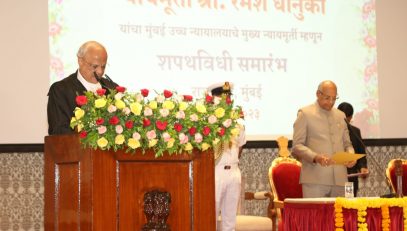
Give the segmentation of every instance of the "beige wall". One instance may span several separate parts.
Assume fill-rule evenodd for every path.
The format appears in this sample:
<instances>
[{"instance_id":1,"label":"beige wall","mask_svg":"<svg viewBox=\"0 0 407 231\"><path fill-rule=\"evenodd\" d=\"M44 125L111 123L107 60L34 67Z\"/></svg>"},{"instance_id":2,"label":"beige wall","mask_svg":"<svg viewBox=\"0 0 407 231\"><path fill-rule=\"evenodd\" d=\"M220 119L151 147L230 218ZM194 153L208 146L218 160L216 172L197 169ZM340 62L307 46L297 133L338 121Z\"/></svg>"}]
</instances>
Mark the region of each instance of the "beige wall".
<instances>
[{"instance_id":1,"label":"beige wall","mask_svg":"<svg viewBox=\"0 0 407 231\"><path fill-rule=\"evenodd\" d=\"M407 12L407 0L379 0L376 1L377 13L377 31L378 53L379 91L380 106L381 132L383 138L403 138L407 137L407 76L406 72L407 64Z\"/></svg>"}]
</instances>

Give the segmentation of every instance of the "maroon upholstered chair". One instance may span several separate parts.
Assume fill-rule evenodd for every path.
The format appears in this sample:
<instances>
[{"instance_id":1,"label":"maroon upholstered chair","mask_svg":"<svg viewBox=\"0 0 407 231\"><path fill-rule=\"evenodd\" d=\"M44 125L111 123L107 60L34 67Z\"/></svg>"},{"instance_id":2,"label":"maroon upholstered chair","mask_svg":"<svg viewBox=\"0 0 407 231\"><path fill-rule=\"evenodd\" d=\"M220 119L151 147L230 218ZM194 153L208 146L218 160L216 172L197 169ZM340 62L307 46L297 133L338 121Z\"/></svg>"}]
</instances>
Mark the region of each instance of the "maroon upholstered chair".
<instances>
[{"instance_id":1,"label":"maroon upholstered chair","mask_svg":"<svg viewBox=\"0 0 407 231\"><path fill-rule=\"evenodd\" d=\"M278 228L279 231L283 231L283 225L284 219L282 215L282 211L284 207L284 199L289 198L302 198L302 187L299 181L300 174L301 168L301 163L295 159L290 157L290 154L287 149L288 141L285 137L281 137L277 140L280 149L279 153L280 157L274 159L270 168L269 169L269 180L274 196L274 206L277 210Z\"/></svg>"},{"instance_id":2,"label":"maroon upholstered chair","mask_svg":"<svg viewBox=\"0 0 407 231\"><path fill-rule=\"evenodd\" d=\"M387 179L391 186L394 193L397 193L397 189L398 187L397 183L396 170L396 166L397 160L401 161L401 169L399 170L402 170L400 175L402 175L402 192L405 197L407 194L407 160L401 159L392 159L388 164L386 171L386 175Z\"/></svg>"}]
</instances>

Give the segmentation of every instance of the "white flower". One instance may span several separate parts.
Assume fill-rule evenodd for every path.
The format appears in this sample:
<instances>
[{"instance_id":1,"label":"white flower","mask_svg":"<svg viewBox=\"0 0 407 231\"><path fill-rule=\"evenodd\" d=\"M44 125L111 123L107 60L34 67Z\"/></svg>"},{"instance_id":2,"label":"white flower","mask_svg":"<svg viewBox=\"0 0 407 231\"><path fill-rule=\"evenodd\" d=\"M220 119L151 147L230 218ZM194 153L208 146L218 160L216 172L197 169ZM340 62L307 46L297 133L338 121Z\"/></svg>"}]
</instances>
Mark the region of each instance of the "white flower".
<instances>
[{"instance_id":1,"label":"white flower","mask_svg":"<svg viewBox=\"0 0 407 231\"><path fill-rule=\"evenodd\" d=\"M231 126L232 122L232 120L230 119L225 120L222 124L223 124L223 126L227 128Z\"/></svg>"},{"instance_id":2,"label":"white flower","mask_svg":"<svg viewBox=\"0 0 407 231\"><path fill-rule=\"evenodd\" d=\"M165 108L163 108L159 110L162 117L167 117L169 114L169 110Z\"/></svg>"},{"instance_id":3,"label":"white flower","mask_svg":"<svg viewBox=\"0 0 407 231\"><path fill-rule=\"evenodd\" d=\"M155 130L151 130L146 133L148 134L146 134L148 139L150 140L156 138L156 134Z\"/></svg>"},{"instance_id":4,"label":"white flower","mask_svg":"<svg viewBox=\"0 0 407 231\"><path fill-rule=\"evenodd\" d=\"M171 137L169 133L168 132L164 132L162 135L163 138L165 142L166 142L170 141Z\"/></svg>"},{"instance_id":5,"label":"white flower","mask_svg":"<svg viewBox=\"0 0 407 231\"><path fill-rule=\"evenodd\" d=\"M119 92L115 94L114 98L117 100L121 100L124 94L121 92Z\"/></svg>"},{"instance_id":6,"label":"white flower","mask_svg":"<svg viewBox=\"0 0 407 231\"><path fill-rule=\"evenodd\" d=\"M129 115L131 113L131 109L130 111L129 107L125 107L124 109L123 107L123 112L125 115Z\"/></svg>"},{"instance_id":7,"label":"white flower","mask_svg":"<svg viewBox=\"0 0 407 231\"><path fill-rule=\"evenodd\" d=\"M104 134L107 130L106 126L100 126L96 129L98 130L98 134Z\"/></svg>"},{"instance_id":8,"label":"white flower","mask_svg":"<svg viewBox=\"0 0 407 231\"><path fill-rule=\"evenodd\" d=\"M212 115L211 114L208 118L208 120L209 124L213 124L217 122L217 120L216 116Z\"/></svg>"},{"instance_id":9,"label":"white flower","mask_svg":"<svg viewBox=\"0 0 407 231\"><path fill-rule=\"evenodd\" d=\"M138 132L134 132L132 136L133 139L138 141L139 139L140 141L141 136Z\"/></svg>"},{"instance_id":10,"label":"white flower","mask_svg":"<svg viewBox=\"0 0 407 231\"><path fill-rule=\"evenodd\" d=\"M115 130L117 134L121 134L123 131L123 127L120 125L116 125Z\"/></svg>"},{"instance_id":11,"label":"white flower","mask_svg":"<svg viewBox=\"0 0 407 231\"><path fill-rule=\"evenodd\" d=\"M183 111L178 111L176 114L176 118L179 119L184 119L185 117L185 112Z\"/></svg>"},{"instance_id":12,"label":"white flower","mask_svg":"<svg viewBox=\"0 0 407 231\"><path fill-rule=\"evenodd\" d=\"M189 138L188 140L188 136L183 133L180 133L179 136L180 144L184 144L188 142Z\"/></svg>"},{"instance_id":13,"label":"white flower","mask_svg":"<svg viewBox=\"0 0 407 231\"><path fill-rule=\"evenodd\" d=\"M107 109L109 113L113 113L114 112L117 110L116 106L113 105L109 105L108 109Z\"/></svg>"},{"instance_id":14,"label":"white flower","mask_svg":"<svg viewBox=\"0 0 407 231\"><path fill-rule=\"evenodd\" d=\"M151 116L153 113L152 109L148 107L147 106L144 110L144 115L147 116Z\"/></svg>"},{"instance_id":15,"label":"white flower","mask_svg":"<svg viewBox=\"0 0 407 231\"><path fill-rule=\"evenodd\" d=\"M190 115L190 120L194 122L198 121L199 117L197 116L199 115L194 114Z\"/></svg>"},{"instance_id":16,"label":"white flower","mask_svg":"<svg viewBox=\"0 0 407 231\"><path fill-rule=\"evenodd\" d=\"M158 95L156 98L156 101L160 103L163 103L165 99L166 98L162 95Z\"/></svg>"}]
</instances>

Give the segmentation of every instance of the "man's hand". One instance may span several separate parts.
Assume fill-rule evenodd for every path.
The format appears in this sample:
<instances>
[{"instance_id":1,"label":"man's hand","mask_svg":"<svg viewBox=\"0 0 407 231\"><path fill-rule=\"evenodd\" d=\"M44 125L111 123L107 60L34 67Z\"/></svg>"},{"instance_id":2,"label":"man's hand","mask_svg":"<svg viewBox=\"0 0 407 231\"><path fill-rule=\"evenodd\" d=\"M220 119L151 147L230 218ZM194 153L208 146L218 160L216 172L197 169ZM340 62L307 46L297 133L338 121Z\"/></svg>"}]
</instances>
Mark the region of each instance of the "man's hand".
<instances>
[{"instance_id":1,"label":"man's hand","mask_svg":"<svg viewBox=\"0 0 407 231\"><path fill-rule=\"evenodd\" d=\"M366 178L369 174L369 170L366 168L362 168L360 169L361 175L362 178Z\"/></svg>"},{"instance_id":2,"label":"man's hand","mask_svg":"<svg viewBox=\"0 0 407 231\"><path fill-rule=\"evenodd\" d=\"M352 161L344 163L344 164L347 168L351 168L355 165L357 161L355 160L353 161Z\"/></svg>"},{"instance_id":3,"label":"man's hand","mask_svg":"<svg viewBox=\"0 0 407 231\"><path fill-rule=\"evenodd\" d=\"M317 154L314 158L313 162L316 163L320 164L322 166L328 166L335 163L332 159L327 156L323 154Z\"/></svg>"}]
</instances>

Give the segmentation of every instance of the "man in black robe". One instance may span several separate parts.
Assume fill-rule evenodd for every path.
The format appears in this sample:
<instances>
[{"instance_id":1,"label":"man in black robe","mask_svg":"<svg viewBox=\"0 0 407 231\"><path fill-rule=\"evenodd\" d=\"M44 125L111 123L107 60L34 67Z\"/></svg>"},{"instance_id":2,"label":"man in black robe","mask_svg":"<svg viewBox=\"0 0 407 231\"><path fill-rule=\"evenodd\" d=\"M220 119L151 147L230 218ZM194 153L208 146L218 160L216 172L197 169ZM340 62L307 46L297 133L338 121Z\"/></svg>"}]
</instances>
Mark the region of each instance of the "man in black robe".
<instances>
[{"instance_id":1,"label":"man in black robe","mask_svg":"<svg viewBox=\"0 0 407 231\"><path fill-rule=\"evenodd\" d=\"M103 88L109 92L109 89L114 89L118 85L109 79L103 78L108 56L106 50L103 45L95 41L88 41L80 47L77 53L77 58L79 67L77 71L69 76L59 81L52 84L49 90L48 95L47 115L48 117L48 134L51 135L73 133L73 130L70 126L71 119L74 115L74 110L77 105L75 100L77 95L82 95L87 91L95 91L98 89Z\"/></svg>"},{"instance_id":2,"label":"man in black robe","mask_svg":"<svg viewBox=\"0 0 407 231\"><path fill-rule=\"evenodd\" d=\"M361 137L361 133L360 129L350 124L353 116L353 109L352 105L346 102L344 102L338 105L338 109L344 112L346 116L347 126L348 126L349 134L355 153L362 154L366 154L366 149ZM356 164L351 168L347 168L348 174L361 173L361 177L366 177L369 172L367 166L367 162L366 155L358 160ZM348 177L348 182L353 182L354 194L356 198L359 186L358 176Z\"/></svg>"}]
</instances>

